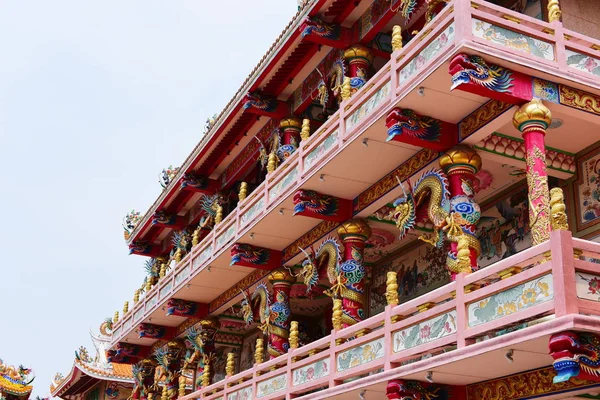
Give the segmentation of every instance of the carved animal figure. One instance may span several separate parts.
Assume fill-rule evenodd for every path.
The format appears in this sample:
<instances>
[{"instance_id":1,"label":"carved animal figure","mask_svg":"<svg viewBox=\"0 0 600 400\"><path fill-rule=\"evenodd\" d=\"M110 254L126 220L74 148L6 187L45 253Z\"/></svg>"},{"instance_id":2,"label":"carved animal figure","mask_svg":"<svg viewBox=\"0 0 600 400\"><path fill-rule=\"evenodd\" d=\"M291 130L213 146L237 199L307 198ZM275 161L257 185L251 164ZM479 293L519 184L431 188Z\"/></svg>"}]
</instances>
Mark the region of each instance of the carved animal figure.
<instances>
[{"instance_id":1,"label":"carved animal figure","mask_svg":"<svg viewBox=\"0 0 600 400\"><path fill-rule=\"evenodd\" d=\"M215 220L219 207L224 207L228 202L226 196L220 193L213 195L203 195L199 201L199 205L205 213L201 218L199 225L202 228L210 229L214 226Z\"/></svg>"},{"instance_id":2,"label":"carved animal figure","mask_svg":"<svg viewBox=\"0 0 600 400\"><path fill-rule=\"evenodd\" d=\"M440 391L440 388L430 384L414 381L395 379L389 381L386 390L386 395L388 399L411 400L434 400L439 398L438 392Z\"/></svg>"},{"instance_id":3,"label":"carved animal figure","mask_svg":"<svg viewBox=\"0 0 600 400\"><path fill-rule=\"evenodd\" d=\"M513 85L513 80L511 72L497 65L488 65L482 57L475 55L469 56L465 54L460 54L453 58L450 64L450 71L455 71L452 77L452 82L451 91L462 84L466 84L471 83L482 86L490 90L497 92L509 92Z\"/></svg>"},{"instance_id":4,"label":"carved animal figure","mask_svg":"<svg viewBox=\"0 0 600 400\"><path fill-rule=\"evenodd\" d=\"M244 109L255 108L262 111L269 112L274 111L277 107L277 100L264 95L258 92L252 93L247 93L243 107Z\"/></svg>"},{"instance_id":5,"label":"carved animal figure","mask_svg":"<svg viewBox=\"0 0 600 400\"><path fill-rule=\"evenodd\" d=\"M132 366L132 372L134 380L134 387L131 395L128 399L147 400L150 394L155 392L151 389L154 383L156 364L155 360L145 359Z\"/></svg>"},{"instance_id":6,"label":"carved animal figure","mask_svg":"<svg viewBox=\"0 0 600 400\"><path fill-rule=\"evenodd\" d=\"M185 347L182 342L175 341L171 341L164 347L160 348L155 351L155 357L161 368L160 376L155 381L155 382L151 389L158 392L159 389L158 383L162 378L167 388L167 399L173 399L177 398L178 392L178 381L181 374L181 370L184 354L185 356Z\"/></svg>"},{"instance_id":7,"label":"carved animal figure","mask_svg":"<svg viewBox=\"0 0 600 400\"><path fill-rule=\"evenodd\" d=\"M312 34L322 37L327 38L333 39L339 37L340 28L336 25L326 23L317 18L313 18L305 20L305 27L302 32L302 37Z\"/></svg>"},{"instance_id":8,"label":"carved animal figure","mask_svg":"<svg viewBox=\"0 0 600 400\"><path fill-rule=\"evenodd\" d=\"M251 263L249 264L260 265L265 264L268 260L270 255L269 251L263 248L259 248L248 244L237 243L232 247L231 254L232 255L230 265L233 265L240 262Z\"/></svg>"},{"instance_id":9,"label":"carved animal figure","mask_svg":"<svg viewBox=\"0 0 600 400\"><path fill-rule=\"evenodd\" d=\"M567 331L552 336L549 341L550 354L554 359L553 366L557 374L554 378L554 383L565 382L574 377L584 380L600 381L600 336L594 333L582 332L573 332Z\"/></svg>"},{"instance_id":10,"label":"carved animal figure","mask_svg":"<svg viewBox=\"0 0 600 400\"><path fill-rule=\"evenodd\" d=\"M294 205L294 215L306 211L323 215L334 215L337 211L339 206L338 203L337 198L330 196L321 194L315 191L299 189L295 194L293 199Z\"/></svg>"},{"instance_id":11,"label":"carved animal figure","mask_svg":"<svg viewBox=\"0 0 600 400\"><path fill-rule=\"evenodd\" d=\"M386 125L388 128L388 137L386 141L390 141L396 136L407 136L411 138L415 138L430 141L435 141L439 140L441 129L439 121L433 118L425 116L420 116L410 109L405 109L395 108L386 119Z\"/></svg>"}]
</instances>

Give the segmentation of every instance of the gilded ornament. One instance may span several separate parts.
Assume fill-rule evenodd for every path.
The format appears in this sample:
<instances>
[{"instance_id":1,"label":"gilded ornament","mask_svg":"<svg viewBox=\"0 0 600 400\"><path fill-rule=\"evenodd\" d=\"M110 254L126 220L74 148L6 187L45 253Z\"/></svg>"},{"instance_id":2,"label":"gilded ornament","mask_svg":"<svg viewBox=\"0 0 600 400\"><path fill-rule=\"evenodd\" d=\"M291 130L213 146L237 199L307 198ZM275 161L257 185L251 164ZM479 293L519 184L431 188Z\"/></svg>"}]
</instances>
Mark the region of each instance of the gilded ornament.
<instances>
[{"instance_id":1,"label":"gilded ornament","mask_svg":"<svg viewBox=\"0 0 600 400\"><path fill-rule=\"evenodd\" d=\"M159 273L159 279L163 279L166 274L167 264L165 263L161 263L161 265ZM178 264L181 260L182 256L181 257L181 252L178 250L175 255L175 260Z\"/></svg>"},{"instance_id":2,"label":"gilded ornament","mask_svg":"<svg viewBox=\"0 0 600 400\"><path fill-rule=\"evenodd\" d=\"M200 240L200 238L201 228L200 223L197 228L194 231L192 237L192 246L194 247L199 244Z\"/></svg>"},{"instance_id":3,"label":"gilded ornament","mask_svg":"<svg viewBox=\"0 0 600 400\"><path fill-rule=\"evenodd\" d=\"M452 170L450 169L461 166L470 167L476 173L481 169L482 163L482 159L476 151L469 146L460 144L445 153L440 157L439 164L444 171Z\"/></svg>"},{"instance_id":4,"label":"gilded ornament","mask_svg":"<svg viewBox=\"0 0 600 400\"><path fill-rule=\"evenodd\" d=\"M263 338L257 338L256 340L255 355L254 353L255 363L259 364L263 363L264 359L263 360L264 352L264 342Z\"/></svg>"},{"instance_id":5,"label":"gilded ornament","mask_svg":"<svg viewBox=\"0 0 600 400\"><path fill-rule=\"evenodd\" d=\"M560 104L568 106L573 108L578 109L598 115L600 115L600 97L587 92L561 85L559 85L559 90Z\"/></svg>"},{"instance_id":6,"label":"gilded ornament","mask_svg":"<svg viewBox=\"0 0 600 400\"><path fill-rule=\"evenodd\" d=\"M560 21L562 14L559 3L559 0L549 0L547 5L548 15L548 22L553 23L551 22Z\"/></svg>"},{"instance_id":7,"label":"gilded ornament","mask_svg":"<svg viewBox=\"0 0 600 400\"><path fill-rule=\"evenodd\" d=\"M338 234L342 239L346 236L350 235L355 236L360 236L366 239L370 238L371 234L371 229L367 222L363 219L350 219L342 224L338 229Z\"/></svg>"},{"instance_id":8,"label":"gilded ornament","mask_svg":"<svg viewBox=\"0 0 600 400\"><path fill-rule=\"evenodd\" d=\"M274 172L278 165L278 159L274 151L268 154L267 168L267 172L270 173Z\"/></svg>"},{"instance_id":9,"label":"gilded ornament","mask_svg":"<svg viewBox=\"0 0 600 400\"><path fill-rule=\"evenodd\" d=\"M123 311L123 315L125 315L129 310L129 303L130 302L126 301L124 303Z\"/></svg>"},{"instance_id":10,"label":"gilded ornament","mask_svg":"<svg viewBox=\"0 0 600 400\"><path fill-rule=\"evenodd\" d=\"M391 42L392 45L392 49L394 52L398 50L403 48L402 34L401 30L401 26L397 25L393 26Z\"/></svg>"},{"instance_id":11,"label":"gilded ornament","mask_svg":"<svg viewBox=\"0 0 600 400\"><path fill-rule=\"evenodd\" d=\"M117 311L116 310L113 318L113 324L116 324L119 320L119 312Z\"/></svg>"},{"instance_id":12,"label":"gilded ornament","mask_svg":"<svg viewBox=\"0 0 600 400\"><path fill-rule=\"evenodd\" d=\"M134 304L137 304L139 302L140 294L140 289L136 289L134 293L133 300Z\"/></svg>"},{"instance_id":13,"label":"gilded ornament","mask_svg":"<svg viewBox=\"0 0 600 400\"><path fill-rule=\"evenodd\" d=\"M247 196L248 185L247 182L242 182L240 185L240 189L238 194L238 198L240 202L241 201L244 200Z\"/></svg>"},{"instance_id":14,"label":"gilded ornament","mask_svg":"<svg viewBox=\"0 0 600 400\"><path fill-rule=\"evenodd\" d=\"M471 252L469 246L469 241L466 234L464 234L459 236L457 246L457 271L452 271L458 273L470 273L472 268L471 267L471 262L470 258Z\"/></svg>"},{"instance_id":15,"label":"gilded ornament","mask_svg":"<svg viewBox=\"0 0 600 400\"><path fill-rule=\"evenodd\" d=\"M290 328L290 333L289 340L290 348L294 349L299 347L299 334L298 321L291 321Z\"/></svg>"},{"instance_id":16,"label":"gilded ornament","mask_svg":"<svg viewBox=\"0 0 600 400\"><path fill-rule=\"evenodd\" d=\"M332 323L335 330L338 330L342 329L342 318L343 314L342 305L342 300L340 299L334 299L333 302Z\"/></svg>"},{"instance_id":17,"label":"gilded ornament","mask_svg":"<svg viewBox=\"0 0 600 400\"><path fill-rule=\"evenodd\" d=\"M395 306L399 304L398 290L397 277L397 272L393 271L387 271L386 290L385 294L388 305Z\"/></svg>"},{"instance_id":18,"label":"gilded ornament","mask_svg":"<svg viewBox=\"0 0 600 400\"><path fill-rule=\"evenodd\" d=\"M217 205L217 208L215 216L215 225L221 223L223 219L223 208L221 205Z\"/></svg>"},{"instance_id":19,"label":"gilded ornament","mask_svg":"<svg viewBox=\"0 0 600 400\"><path fill-rule=\"evenodd\" d=\"M146 292L149 292L152 288L153 284L152 286L152 280L147 280L145 286L145 287Z\"/></svg>"},{"instance_id":20,"label":"gilded ornament","mask_svg":"<svg viewBox=\"0 0 600 400\"><path fill-rule=\"evenodd\" d=\"M235 353L229 353L227 354L226 371L226 375L229 377L234 375L235 373Z\"/></svg>"},{"instance_id":21,"label":"gilded ornament","mask_svg":"<svg viewBox=\"0 0 600 400\"><path fill-rule=\"evenodd\" d=\"M161 400L168 400L168 389L166 384L164 384L162 389Z\"/></svg>"},{"instance_id":22,"label":"gilded ornament","mask_svg":"<svg viewBox=\"0 0 600 400\"><path fill-rule=\"evenodd\" d=\"M563 190L557 187L550 190L550 204L551 222L552 230L569 230L568 220L566 212L566 206L564 201L564 197Z\"/></svg>"},{"instance_id":23,"label":"gilded ornament","mask_svg":"<svg viewBox=\"0 0 600 400\"><path fill-rule=\"evenodd\" d=\"M552 113L543 103L540 99L534 98L534 99L520 107L515 113L513 117L513 124L519 131L523 132L525 126L534 123L540 123L543 125L543 129L547 129L552 121Z\"/></svg>"},{"instance_id":24,"label":"gilded ornament","mask_svg":"<svg viewBox=\"0 0 600 400\"><path fill-rule=\"evenodd\" d=\"M310 119L303 119L302 123L301 134L300 132L301 140L307 140L310 136Z\"/></svg>"},{"instance_id":25,"label":"gilded ornament","mask_svg":"<svg viewBox=\"0 0 600 400\"><path fill-rule=\"evenodd\" d=\"M181 397L185 396L186 386L186 377L182 375L179 378L178 396Z\"/></svg>"},{"instance_id":26,"label":"gilded ornament","mask_svg":"<svg viewBox=\"0 0 600 400\"><path fill-rule=\"evenodd\" d=\"M294 283L296 281L296 277L291 274L287 268L279 268L279 269L272 271L268 276L268 278L269 282L273 283L280 282L286 282L290 284Z\"/></svg>"},{"instance_id":27,"label":"gilded ornament","mask_svg":"<svg viewBox=\"0 0 600 400\"><path fill-rule=\"evenodd\" d=\"M342 100L347 100L351 98L352 92L351 80L350 77L344 77L341 89L341 94Z\"/></svg>"},{"instance_id":28,"label":"gilded ornament","mask_svg":"<svg viewBox=\"0 0 600 400\"><path fill-rule=\"evenodd\" d=\"M370 49L363 45L357 44L345 50L344 55L344 59L351 60L357 58L361 58L366 60L370 65L373 59L373 55Z\"/></svg>"}]
</instances>

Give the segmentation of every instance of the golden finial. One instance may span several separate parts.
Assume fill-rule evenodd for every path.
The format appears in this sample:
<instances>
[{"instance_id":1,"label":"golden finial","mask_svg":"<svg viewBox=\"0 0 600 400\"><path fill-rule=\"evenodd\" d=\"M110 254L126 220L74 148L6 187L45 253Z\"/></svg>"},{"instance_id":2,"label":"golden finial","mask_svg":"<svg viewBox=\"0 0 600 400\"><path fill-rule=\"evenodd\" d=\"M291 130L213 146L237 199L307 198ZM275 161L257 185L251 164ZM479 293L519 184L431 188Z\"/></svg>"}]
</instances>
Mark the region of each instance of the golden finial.
<instances>
[{"instance_id":1,"label":"golden finial","mask_svg":"<svg viewBox=\"0 0 600 400\"><path fill-rule=\"evenodd\" d=\"M134 293L133 300L134 304L137 304L139 302L140 294L140 290L138 289L136 289Z\"/></svg>"},{"instance_id":2,"label":"golden finial","mask_svg":"<svg viewBox=\"0 0 600 400\"><path fill-rule=\"evenodd\" d=\"M204 366L204 368L202 376L202 386L205 387L209 386L210 384L211 367L210 363L205 363Z\"/></svg>"},{"instance_id":3,"label":"golden finial","mask_svg":"<svg viewBox=\"0 0 600 400\"><path fill-rule=\"evenodd\" d=\"M259 364L263 362L264 348L264 342L263 338L257 338L256 341L255 354L254 356L256 365L257 364Z\"/></svg>"},{"instance_id":4,"label":"golden finial","mask_svg":"<svg viewBox=\"0 0 600 400\"><path fill-rule=\"evenodd\" d=\"M342 100L347 100L351 98L352 92L351 81L349 77L344 77L343 84L342 82L341 94Z\"/></svg>"},{"instance_id":5,"label":"golden finial","mask_svg":"<svg viewBox=\"0 0 600 400\"><path fill-rule=\"evenodd\" d=\"M339 330L342 329L342 318L343 314L342 307L342 300L340 299L334 299L333 302L332 323L335 330Z\"/></svg>"},{"instance_id":6,"label":"golden finial","mask_svg":"<svg viewBox=\"0 0 600 400\"><path fill-rule=\"evenodd\" d=\"M465 234L461 234L458 238L457 249L457 273L470 273L472 270L470 257L471 253L469 247L469 242L467 237Z\"/></svg>"},{"instance_id":7,"label":"golden finial","mask_svg":"<svg viewBox=\"0 0 600 400\"><path fill-rule=\"evenodd\" d=\"M234 375L235 373L235 353L229 353L227 354L226 371L226 375L229 377Z\"/></svg>"},{"instance_id":8,"label":"golden finial","mask_svg":"<svg viewBox=\"0 0 600 400\"><path fill-rule=\"evenodd\" d=\"M555 21L560 21L562 14L559 3L559 0L549 0L547 4L548 16L548 21L551 23Z\"/></svg>"},{"instance_id":9,"label":"golden finial","mask_svg":"<svg viewBox=\"0 0 600 400\"><path fill-rule=\"evenodd\" d=\"M152 280L148 279L146 282L146 286L145 288L146 292L150 291L152 287Z\"/></svg>"},{"instance_id":10,"label":"golden finial","mask_svg":"<svg viewBox=\"0 0 600 400\"><path fill-rule=\"evenodd\" d=\"M464 167L469 166L476 173L481 169L482 163L481 157L474 149L467 145L460 144L449 150L440 157L439 162L440 167L445 171L451 170L456 167Z\"/></svg>"},{"instance_id":11,"label":"golden finial","mask_svg":"<svg viewBox=\"0 0 600 400\"><path fill-rule=\"evenodd\" d=\"M116 324L119 320L119 312L117 311L116 310L114 315L113 322L114 323Z\"/></svg>"},{"instance_id":12,"label":"golden finial","mask_svg":"<svg viewBox=\"0 0 600 400\"><path fill-rule=\"evenodd\" d=\"M161 263L161 264L159 272L159 279L162 279L166 274L166 268L167 264L165 263ZM174 258L177 263L179 263L181 260L181 253L179 249L178 249L175 254Z\"/></svg>"},{"instance_id":13,"label":"golden finial","mask_svg":"<svg viewBox=\"0 0 600 400\"><path fill-rule=\"evenodd\" d=\"M274 172L277 167L277 157L275 153L276 152L271 152L268 156L267 168L267 172L270 173Z\"/></svg>"},{"instance_id":14,"label":"golden finial","mask_svg":"<svg viewBox=\"0 0 600 400\"><path fill-rule=\"evenodd\" d=\"M303 119L302 123L301 134L300 132L301 140L307 140L310 136L310 119Z\"/></svg>"},{"instance_id":15,"label":"golden finial","mask_svg":"<svg viewBox=\"0 0 600 400\"><path fill-rule=\"evenodd\" d=\"M197 228L194 231L192 235L192 245L193 247L197 245L200 241L201 225L200 227L200 223Z\"/></svg>"},{"instance_id":16,"label":"golden finial","mask_svg":"<svg viewBox=\"0 0 600 400\"><path fill-rule=\"evenodd\" d=\"M168 400L168 391L167 386L165 383L162 389L162 391L161 400Z\"/></svg>"},{"instance_id":17,"label":"golden finial","mask_svg":"<svg viewBox=\"0 0 600 400\"><path fill-rule=\"evenodd\" d=\"M389 271L387 274L386 287L386 291L385 295L387 300L387 304L390 305L395 306L399 304L398 290L397 277L397 272L393 271Z\"/></svg>"},{"instance_id":18,"label":"golden finial","mask_svg":"<svg viewBox=\"0 0 600 400\"><path fill-rule=\"evenodd\" d=\"M182 375L179 378L178 397L182 397L185 396L186 384L186 377Z\"/></svg>"},{"instance_id":19,"label":"golden finial","mask_svg":"<svg viewBox=\"0 0 600 400\"><path fill-rule=\"evenodd\" d=\"M123 311L123 315L125 315L129 310L129 303L130 302L126 301L124 303Z\"/></svg>"},{"instance_id":20,"label":"golden finial","mask_svg":"<svg viewBox=\"0 0 600 400\"><path fill-rule=\"evenodd\" d=\"M392 46L392 50L395 51L403 48L402 34L401 30L401 26L397 25L393 26L391 42Z\"/></svg>"},{"instance_id":21,"label":"golden finial","mask_svg":"<svg viewBox=\"0 0 600 400\"><path fill-rule=\"evenodd\" d=\"M221 205L217 205L217 208L215 218L215 225L221 223L223 219L223 208Z\"/></svg>"},{"instance_id":22,"label":"golden finial","mask_svg":"<svg viewBox=\"0 0 600 400\"><path fill-rule=\"evenodd\" d=\"M248 186L247 182L241 182L239 191L238 196L239 201L240 201L244 200L247 196L247 192Z\"/></svg>"},{"instance_id":23,"label":"golden finial","mask_svg":"<svg viewBox=\"0 0 600 400\"><path fill-rule=\"evenodd\" d=\"M513 125L522 132L525 125L534 122L538 122L543 124L546 129L552 121L552 113L543 103L540 99L534 98L529 102L524 104L514 113L513 120Z\"/></svg>"},{"instance_id":24,"label":"golden finial","mask_svg":"<svg viewBox=\"0 0 600 400\"><path fill-rule=\"evenodd\" d=\"M290 328L289 340L290 348L294 349L299 347L299 332L298 321L291 321Z\"/></svg>"},{"instance_id":25,"label":"golden finial","mask_svg":"<svg viewBox=\"0 0 600 400\"><path fill-rule=\"evenodd\" d=\"M566 206L564 200L564 196L562 188L555 187L550 190L550 198L551 220L552 230L569 230L568 220L566 212Z\"/></svg>"}]
</instances>

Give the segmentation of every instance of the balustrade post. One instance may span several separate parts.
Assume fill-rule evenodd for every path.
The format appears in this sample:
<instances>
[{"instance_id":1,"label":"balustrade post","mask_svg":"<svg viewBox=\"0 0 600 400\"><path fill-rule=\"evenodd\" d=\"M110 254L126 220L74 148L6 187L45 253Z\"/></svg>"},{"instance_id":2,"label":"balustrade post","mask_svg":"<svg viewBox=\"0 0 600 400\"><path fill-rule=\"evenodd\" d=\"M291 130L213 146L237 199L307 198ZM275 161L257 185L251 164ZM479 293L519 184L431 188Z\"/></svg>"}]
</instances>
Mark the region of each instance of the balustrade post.
<instances>
[{"instance_id":1,"label":"balustrade post","mask_svg":"<svg viewBox=\"0 0 600 400\"><path fill-rule=\"evenodd\" d=\"M471 340L466 340L466 331L468 324L467 304L465 302L465 279L466 275L462 274L458 274L456 277L456 290L455 301L456 307L457 341L457 348L464 348L473 341Z\"/></svg>"},{"instance_id":2,"label":"balustrade post","mask_svg":"<svg viewBox=\"0 0 600 400\"><path fill-rule=\"evenodd\" d=\"M514 126L522 133L525 146L526 170L529 204L529 220L532 236L532 244L537 245L549 239L551 230L550 221L549 193L545 146L545 136L546 130L552 121L552 115L549 109L538 99L534 99L519 108L515 113L513 119Z\"/></svg>"},{"instance_id":3,"label":"balustrade post","mask_svg":"<svg viewBox=\"0 0 600 400\"><path fill-rule=\"evenodd\" d=\"M562 230L557 230L550 233L551 253L552 273L554 296L555 317L559 317L571 314L579 314L577 291L576 290L576 275L574 261L574 253L572 235L570 231Z\"/></svg>"},{"instance_id":4,"label":"balustrade post","mask_svg":"<svg viewBox=\"0 0 600 400\"><path fill-rule=\"evenodd\" d=\"M459 47L460 43L468 39L472 36L472 27L471 0L454 0L454 12L453 10L454 18L454 24L457 47Z\"/></svg>"}]
</instances>

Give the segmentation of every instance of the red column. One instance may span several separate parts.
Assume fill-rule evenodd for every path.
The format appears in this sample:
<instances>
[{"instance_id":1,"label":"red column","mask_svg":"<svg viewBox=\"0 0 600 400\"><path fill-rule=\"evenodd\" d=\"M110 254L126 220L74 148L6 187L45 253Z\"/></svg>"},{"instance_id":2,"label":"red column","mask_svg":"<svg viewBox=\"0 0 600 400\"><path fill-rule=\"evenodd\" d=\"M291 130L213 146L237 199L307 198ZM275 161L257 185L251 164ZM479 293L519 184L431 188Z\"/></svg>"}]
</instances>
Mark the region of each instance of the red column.
<instances>
[{"instance_id":1,"label":"red column","mask_svg":"<svg viewBox=\"0 0 600 400\"><path fill-rule=\"evenodd\" d=\"M281 268L270 273L268 277L273 286L273 303L270 308L271 318L269 330L269 340L268 351L271 358L275 358L286 353L289 348L289 336L291 315L291 311L289 301L289 296L291 289L291 285L297 280L287 269Z\"/></svg>"},{"instance_id":2,"label":"red column","mask_svg":"<svg viewBox=\"0 0 600 400\"><path fill-rule=\"evenodd\" d=\"M282 142L277 150L277 155L281 162L285 161L298 147L300 142L301 120L295 117L289 117L280 121L281 138Z\"/></svg>"},{"instance_id":3,"label":"red column","mask_svg":"<svg viewBox=\"0 0 600 400\"><path fill-rule=\"evenodd\" d=\"M365 317L366 298L365 293L365 283L366 273L364 265L364 249L367 241L371 235L371 229L367 223L361 219L351 219L341 225L337 232L344 244L344 260L340 266L340 279L345 288L341 291L343 315L342 322L344 328L352 325L363 320Z\"/></svg>"},{"instance_id":4,"label":"red column","mask_svg":"<svg viewBox=\"0 0 600 400\"><path fill-rule=\"evenodd\" d=\"M369 73L373 57L371 51L363 45L357 44L344 51L344 58L348 64L348 71L346 75L351 78L352 93L354 92L362 87L366 83L369 78Z\"/></svg>"},{"instance_id":5,"label":"red column","mask_svg":"<svg viewBox=\"0 0 600 400\"><path fill-rule=\"evenodd\" d=\"M458 145L451 150L445 153L440 159L440 166L448 176L451 208L451 216L456 224L458 224L463 234L468 237L471 263L472 270L477 270L478 266L478 259L480 252L479 241L475 235L476 227L481 215L480 207L474 200L473 182L475 178L475 174L480 170L482 162L481 158L471 147L464 145ZM450 243L449 262L456 259L458 246L456 237L451 234L449 236ZM454 279L456 272L450 268Z\"/></svg>"},{"instance_id":6,"label":"red column","mask_svg":"<svg viewBox=\"0 0 600 400\"><path fill-rule=\"evenodd\" d=\"M526 172L528 188L529 206L529 216L533 245L539 244L549 239L551 229L548 180L545 151L545 133L552 120L551 112L539 99L535 99L520 107L515 113L513 119L514 126L522 133L524 141L526 154Z\"/></svg>"}]
</instances>

